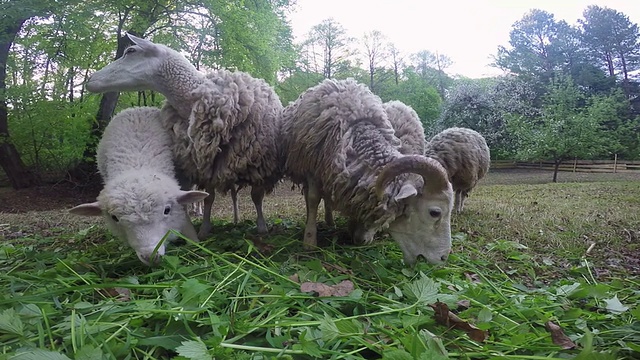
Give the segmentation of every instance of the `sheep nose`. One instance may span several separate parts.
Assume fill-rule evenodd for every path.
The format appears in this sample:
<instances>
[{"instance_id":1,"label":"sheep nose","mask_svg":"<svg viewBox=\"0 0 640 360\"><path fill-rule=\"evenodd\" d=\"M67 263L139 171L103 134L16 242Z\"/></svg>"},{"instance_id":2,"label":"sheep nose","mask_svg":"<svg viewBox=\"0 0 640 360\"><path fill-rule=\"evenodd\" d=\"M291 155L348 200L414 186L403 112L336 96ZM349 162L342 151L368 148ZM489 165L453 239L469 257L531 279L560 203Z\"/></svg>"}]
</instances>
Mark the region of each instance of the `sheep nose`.
<instances>
[{"instance_id":1,"label":"sheep nose","mask_svg":"<svg viewBox=\"0 0 640 360\"><path fill-rule=\"evenodd\" d=\"M446 255L442 255L440 259L441 259L442 262L446 262L447 258L448 258L448 254L444 254Z\"/></svg>"},{"instance_id":2,"label":"sheep nose","mask_svg":"<svg viewBox=\"0 0 640 360\"><path fill-rule=\"evenodd\" d=\"M138 254L139 259L145 264L149 266L157 265L159 263L160 259L161 256L157 253L153 254L153 257L151 252L148 254Z\"/></svg>"}]
</instances>

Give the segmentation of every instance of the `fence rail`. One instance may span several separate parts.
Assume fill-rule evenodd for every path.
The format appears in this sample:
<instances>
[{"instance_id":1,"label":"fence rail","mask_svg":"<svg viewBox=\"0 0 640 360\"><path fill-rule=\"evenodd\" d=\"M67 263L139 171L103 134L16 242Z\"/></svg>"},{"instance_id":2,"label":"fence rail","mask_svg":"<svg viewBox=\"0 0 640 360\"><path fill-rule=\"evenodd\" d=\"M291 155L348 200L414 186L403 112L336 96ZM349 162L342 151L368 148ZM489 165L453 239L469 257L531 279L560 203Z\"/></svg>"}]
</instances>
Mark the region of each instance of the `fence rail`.
<instances>
[{"instance_id":1,"label":"fence rail","mask_svg":"<svg viewBox=\"0 0 640 360\"><path fill-rule=\"evenodd\" d=\"M616 160L570 160L562 162L559 167L559 171L578 172L609 173L640 172L640 161ZM511 169L515 168L547 170L554 170L555 166L554 161L525 162L510 160L495 160L491 162L491 168L498 169Z\"/></svg>"}]
</instances>

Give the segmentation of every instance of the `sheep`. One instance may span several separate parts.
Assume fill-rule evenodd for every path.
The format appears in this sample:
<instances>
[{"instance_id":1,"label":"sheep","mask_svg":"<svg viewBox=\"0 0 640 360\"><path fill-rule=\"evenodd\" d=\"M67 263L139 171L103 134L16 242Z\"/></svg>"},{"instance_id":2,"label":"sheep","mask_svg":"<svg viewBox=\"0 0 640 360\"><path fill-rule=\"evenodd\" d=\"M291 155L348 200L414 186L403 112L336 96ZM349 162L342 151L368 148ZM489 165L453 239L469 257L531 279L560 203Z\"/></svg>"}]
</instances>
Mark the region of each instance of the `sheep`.
<instances>
[{"instance_id":1,"label":"sheep","mask_svg":"<svg viewBox=\"0 0 640 360\"><path fill-rule=\"evenodd\" d=\"M148 107L138 107L124 110L117 114L106 127L97 149L97 165L104 184L96 202L81 204L69 210L72 214L91 216L103 216L107 226L113 234L127 242L135 251L139 259L148 266L154 263L165 253L164 243L159 246L155 257L152 256L155 248L171 228L180 231L189 238L197 242L197 234L185 211L185 205L202 200L210 194L199 191L182 191L175 177L171 138L159 121L160 109Z\"/></svg>"},{"instance_id":2,"label":"sheep","mask_svg":"<svg viewBox=\"0 0 640 360\"><path fill-rule=\"evenodd\" d=\"M166 128L174 138L174 154L177 165L195 185L208 191L210 195L205 199L203 221L198 235L201 239L206 237L211 229L211 208L217 191L225 193L235 187L252 186L251 196L256 208L258 233L268 232L262 209L264 195L271 192L282 177L282 168L278 140L283 106L273 88L263 80L253 78L247 73L218 70L205 74L201 73L182 55L169 47L127 34L133 44L126 49L123 56L91 75L86 85L87 90L94 92L137 90L153 90L161 93L167 98L162 110Z\"/></svg>"},{"instance_id":3,"label":"sheep","mask_svg":"<svg viewBox=\"0 0 640 360\"><path fill-rule=\"evenodd\" d=\"M426 143L423 126L417 113L409 106L400 101L394 100L383 104L384 109L394 130L394 135L400 140L401 144L400 152L405 155L418 154L424 154ZM334 221L332 215L332 206L327 199L323 199L325 207L325 223L330 226L334 225Z\"/></svg>"},{"instance_id":4,"label":"sheep","mask_svg":"<svg viewBox=\"0 0 640 360\"><path fill-rule=\"evenodd\" d=\"M400 152L406 155L411 154L424 154L426 143L423 126L417 113L409 106L399 101L394 100L383 104L384 109L393 128L396 136L401 142L401 147Z\"/></svg>"},{"instance_id":5,"label":"sheep","mask_svg":"<svg viewBox=\"0 0 640 360\"><path fill-rule=\"evenodd\" d=\"M444 130L436 135L427 143L425 151L426 156L436 159L447 171L451 183L455 192L455 209L457 213L462 213L465 200L469 193L476 185L488 172L490 165L490 150L483 136L474 130L466 128L453 127Z\"/></svg>"},{"instance_id":6,"label":"sheep","mask_svg":"<svg viewBox=\"0 0 640 360\"><path fill-rule=\"evenodd\" d=\"M380 99L367 88L353 80L334 80L328 79L302 93L296 101L287 106L283 113L282 142L285 155L285 175L297 184L302 184L307 210L303 246L308 249L317 246L316 218L319 201L324 198L348 218L355 242L371 243L376 232L386 227L402 251L405 263L412 266L421 255L430 263L441 263L446 260L451 248L450 222L453 193L444 168L436 161L421 155L403 155L400 151L400 141L395 136Z\"/></svg>"}]
</instances>

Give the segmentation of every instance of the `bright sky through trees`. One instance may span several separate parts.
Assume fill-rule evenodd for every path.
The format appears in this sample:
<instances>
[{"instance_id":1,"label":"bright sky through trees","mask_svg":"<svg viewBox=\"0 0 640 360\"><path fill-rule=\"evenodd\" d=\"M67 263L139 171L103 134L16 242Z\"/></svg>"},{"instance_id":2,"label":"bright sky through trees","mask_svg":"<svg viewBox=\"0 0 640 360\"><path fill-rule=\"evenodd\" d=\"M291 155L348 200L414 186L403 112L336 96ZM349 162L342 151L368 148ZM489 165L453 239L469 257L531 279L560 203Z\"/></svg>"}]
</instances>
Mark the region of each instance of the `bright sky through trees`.
<instances>
[{"instance_id":1,"label":"bright sky through trees","mask_svg":"<svg viewBox=\"0 0 640 360\"><path fill-rule=\"evenodd\" d=\"M296 10L289 16L293 28L296 41L300 41L312 27L327 18L332 17L344 27L350 36L361 38L366 31L379 30L403 52L412 53L422 50L428 50L449 56L455 63L447 70L451 74L458 74L474 78L483 76L501 74L500 70L489 66L493 59L499 45L507 45L512 24L521 19L525 13L534 8L544 10L554 14L556 20L564 20L574 25L589 5L608 7L624 13L635 23L640 23L640 6L633 0L459 0L440 1L410 0L297 0Z\"/></svg>"}]
</instances>

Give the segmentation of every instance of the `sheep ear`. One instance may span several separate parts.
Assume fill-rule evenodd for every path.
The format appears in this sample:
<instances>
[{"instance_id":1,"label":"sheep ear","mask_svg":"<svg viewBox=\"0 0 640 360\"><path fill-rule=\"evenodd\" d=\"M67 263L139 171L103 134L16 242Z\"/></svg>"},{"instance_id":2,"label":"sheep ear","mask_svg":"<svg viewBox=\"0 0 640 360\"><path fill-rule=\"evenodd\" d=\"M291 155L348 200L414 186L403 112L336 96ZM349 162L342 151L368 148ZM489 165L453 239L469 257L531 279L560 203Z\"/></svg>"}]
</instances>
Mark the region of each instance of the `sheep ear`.
<instances>
[{"instance_id":1,"label":"sheep ear","mask_svg":"<svg viewBox=\"0 0 640 360\"><path fill-rule=\"evenodd\" d=\"M151 47L156 44L148 40L141 38L135 36L129 33L126 33L126 35L130 40L133 44L137 45L143 48L147 47Z\"/></svg>"},{"instance_id":2,"label":"sheep ear","mask_svg":"<svg viewBox=\"0 0 640 360\"><path fill-rule=\"evenodd\" d=\"M190 191L181 191L177 198L177 202L182 205L185 205L204 200L208 195L209 197L209 193L203 191L199 191L194 190Z\"/></svg>"},{"instance_id":3,"label":"sheep ear","mask_svg":"<svg viewBox=\"0 0 640 360\"><path fill-rule=\"evenodd\" d=\"M92 203L87 203L79 205L69 210L69 212L76 215L89 216L98 216L102 215L102 209L97 201Z\"/></svg>"},{"instance_id":4,"label":"sheep ear","mask_svg":"<svg viewBox=\"0 0 640 360\"><path fill-rule=\"evenodd\" d=\"M394 199L395 201L399 201L410 197L418 194L417 190L413 185L409 184L404 184L401 188L399 192L395 195Z\"/></svg>"}]
</instances>

